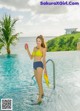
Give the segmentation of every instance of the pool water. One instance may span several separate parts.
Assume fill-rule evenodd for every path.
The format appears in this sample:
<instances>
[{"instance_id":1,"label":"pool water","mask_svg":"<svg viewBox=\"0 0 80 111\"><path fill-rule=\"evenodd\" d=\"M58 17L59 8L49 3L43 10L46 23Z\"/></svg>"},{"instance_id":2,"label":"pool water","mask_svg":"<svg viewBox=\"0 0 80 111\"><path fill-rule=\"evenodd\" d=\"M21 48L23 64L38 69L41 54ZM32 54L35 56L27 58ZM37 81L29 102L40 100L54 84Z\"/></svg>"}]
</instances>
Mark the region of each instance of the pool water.
<instances>
[{"instance_id":1,"label":"pool water","mask_svg":"<svg viewBox=\"0 0 80 111\"><path fill-rule=\"evenodd\" d=\"M40 105L31 105L32 102L30 101L32 100L36 101L37 100L38 92L38 88L37 84L33 84L33 82L31 78L33 75L33 60L30 60L26 52L24 53L17 54L13 54L10 56L4 55L0 55L0 99L5 98L12 98L13 100L13 111L76 111L80 111L80 52L78 51L73 51L69 52L65 51L67 52L47 52L46 62L48 59L52 59L54 61L55 65L56 83L56 87L54 91L53 88L53 67L51 62L48 62L47 65L47 69L50 82L50 88L47 87L43 78L43 83L44 91L45 95L43 99L43 103ZM0 108L1 110L1 106Z\"/></svg>"}]
</instances>

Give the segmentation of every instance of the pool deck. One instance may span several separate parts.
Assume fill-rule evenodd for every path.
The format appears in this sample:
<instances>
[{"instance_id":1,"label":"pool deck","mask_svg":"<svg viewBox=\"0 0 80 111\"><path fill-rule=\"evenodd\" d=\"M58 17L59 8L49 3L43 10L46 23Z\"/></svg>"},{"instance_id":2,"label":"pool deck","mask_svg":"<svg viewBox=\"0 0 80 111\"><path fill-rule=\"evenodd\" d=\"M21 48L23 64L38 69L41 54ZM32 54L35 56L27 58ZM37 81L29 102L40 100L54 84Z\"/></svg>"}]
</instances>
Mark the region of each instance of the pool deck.
<instances>
[{"instance_id":1,"label":"pool deck","mask_svg":"<svg viewBox=\"0 0 80 111\"><path fill-rule=\"evenodd\" d=\"M55 90L50 91L50 93L46 102L46 106L45 104L46 107L44 108L45 110L43 111L80 111L80 87L74 86L68 86L62 87L64 86L57 85Z\"/></svg>"}]
</instances>

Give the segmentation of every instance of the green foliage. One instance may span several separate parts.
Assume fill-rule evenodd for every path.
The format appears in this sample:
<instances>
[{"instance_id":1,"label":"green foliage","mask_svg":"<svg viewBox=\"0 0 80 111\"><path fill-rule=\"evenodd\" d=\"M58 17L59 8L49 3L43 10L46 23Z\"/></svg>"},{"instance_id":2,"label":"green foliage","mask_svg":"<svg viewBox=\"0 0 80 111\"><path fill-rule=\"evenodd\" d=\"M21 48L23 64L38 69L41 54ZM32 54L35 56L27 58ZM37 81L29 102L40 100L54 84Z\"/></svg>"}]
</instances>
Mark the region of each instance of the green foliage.
<instances>
[{"instance_id":1,"label":"green foliage","mask_svg":"<svg viewBox=\"0 0 80 111\"><path fill-rule=\"evenodd\" d=\"M79 41L80 36L80 32L78 32L76 33L63 35L52 39L47 42L47 45L48 51L65 51L76 50L77 46L77 42Z\"/></svg>"},{"instance_id":2,"label":"green foliage","mask_svg":"<svg viewBox=\"0 0 80 111\"><path fill-rule=\"evenodd\" d=\"M14 27L16 22L19 20L15 19L11 19L11 16L9 16L5 15L2 19L1 21L0 19L0 49L2 49L2 47L5 47L7 51L8 54L10 54L10 47L11 45L15 45L17 38L18 40L18 35L19 33L14 34L16 33L14 33L15 29L15 27Z\"/></svg>"}]
</instances>

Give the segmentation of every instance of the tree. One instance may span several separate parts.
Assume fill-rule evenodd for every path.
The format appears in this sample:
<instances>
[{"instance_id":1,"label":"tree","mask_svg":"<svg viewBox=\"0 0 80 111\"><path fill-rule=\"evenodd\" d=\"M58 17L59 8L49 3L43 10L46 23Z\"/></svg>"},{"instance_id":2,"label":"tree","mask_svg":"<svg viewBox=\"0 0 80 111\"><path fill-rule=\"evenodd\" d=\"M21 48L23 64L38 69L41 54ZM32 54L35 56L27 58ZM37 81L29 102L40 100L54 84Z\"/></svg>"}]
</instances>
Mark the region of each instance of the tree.
<instances>
[{"instance_id":1,"label":"tree","mask_svg":"<svg viewBox=\"0 0 80 111\"><path fill-rule=\"evenodd\" d=\"M6 47L5 48L7 52L7 54L10 54L11 53L10 46L12 45L16 45L16 40L18 40L18 37L19 33L14 34L16 33L14 33L15 29L15 27L14 27L16 23L18 20L19 19L11 19L11 16L5 15L2 19L1 21L0 19L0 49L2 49L2 47Z\"/></svg>"}]
</instances>

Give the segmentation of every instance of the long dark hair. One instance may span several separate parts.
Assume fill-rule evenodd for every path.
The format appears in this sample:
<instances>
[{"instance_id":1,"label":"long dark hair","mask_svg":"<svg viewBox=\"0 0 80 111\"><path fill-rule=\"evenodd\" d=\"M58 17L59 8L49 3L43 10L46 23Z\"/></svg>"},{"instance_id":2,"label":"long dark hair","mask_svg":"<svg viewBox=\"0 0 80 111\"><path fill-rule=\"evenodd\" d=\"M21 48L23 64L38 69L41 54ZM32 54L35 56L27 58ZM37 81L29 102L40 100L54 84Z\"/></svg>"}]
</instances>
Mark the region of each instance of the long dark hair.
<instances>
[{"instance_id":1,"label":"long dark hair","mask_svg":"<svg viewBox=\"0 0 80 111\"><path fill-rule=\"evenodd\" d=\"M37 41L38 38L42 41L41 46L41 47L46 48L47 48L46 42L44 41L44 37L41 35L39 35L36 39Z\"/></svg>"}]
</instances>

